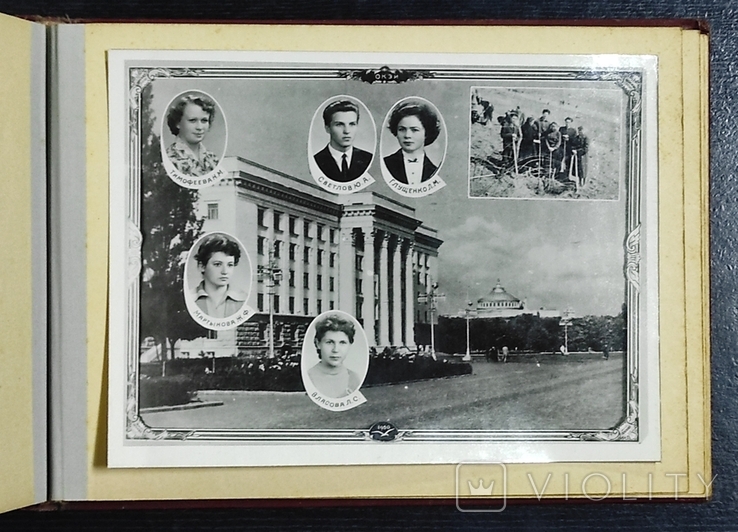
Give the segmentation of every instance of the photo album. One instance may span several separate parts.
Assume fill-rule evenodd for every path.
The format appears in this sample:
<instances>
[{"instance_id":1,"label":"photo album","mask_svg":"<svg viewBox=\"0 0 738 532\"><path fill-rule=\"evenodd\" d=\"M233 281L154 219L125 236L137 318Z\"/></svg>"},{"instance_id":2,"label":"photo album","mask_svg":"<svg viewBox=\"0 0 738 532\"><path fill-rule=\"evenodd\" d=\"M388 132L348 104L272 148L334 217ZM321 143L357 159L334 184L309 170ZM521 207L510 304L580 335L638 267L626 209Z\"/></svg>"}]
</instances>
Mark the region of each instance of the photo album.
<instances>
[{"instance_id":1,"label":"photo album","mask_svg":"<svg viewBox=\"0 0 738 532\"><path fill-rule=\"evenodd\" d=\"M3 204L8 223L4 285L30 303L3 307L11 360L0 393L5 421L19 428L0 470L26 480L28 489L2 493L4 509L47 501L221 500L436 500L464 511L501 511L509 499L705 498L710 496L707 34L697 25L596 26L426 25L261 25L43 24L3 17L7 45L0 62L19 73L0 88L13 102L22 133L1 147L15 177ZM392 37L399 32L409 38L401 48Z\"/></svg>"}]
</instances>

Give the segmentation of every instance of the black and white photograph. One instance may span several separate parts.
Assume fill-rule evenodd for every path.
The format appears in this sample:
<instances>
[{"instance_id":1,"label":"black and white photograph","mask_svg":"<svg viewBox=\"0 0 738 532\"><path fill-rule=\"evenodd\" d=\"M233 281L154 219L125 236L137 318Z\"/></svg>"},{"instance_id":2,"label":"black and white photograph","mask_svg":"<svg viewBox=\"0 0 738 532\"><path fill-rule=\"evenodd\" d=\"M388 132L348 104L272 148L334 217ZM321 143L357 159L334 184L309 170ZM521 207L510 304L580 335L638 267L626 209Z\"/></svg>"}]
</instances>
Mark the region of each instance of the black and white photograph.
<instances>
[{"instance_id":1,"label":"black and white photograph","mask_svg":"<svg viewBox=\"0 0 738 532\"><path fill-rule=\"evenodd\" d=\"M310 128L308 161L311 174L317 183L327 190L340 194L350 193L362 190L372 184L374 180L368 172L376 149L376 127L374 119L366 106L358 100L345 95L339 95L328 100L317 109Z\"/></svg>"},{"instance_id":2,"label":"black and white photograph","mask_svg":"<svg viewBox=\"0 0 738 532\"><path fill-rule=\"evenodd\" d=\"M301 363L303 383L307 394L314 403L323 408L334 411L350 410L366 401L359 389L367 373L369 358L369 351L365 334L359 323L349 314L339 311L330 311L319 316L312 322L305 333L301 353Z\"/></svg>"},{"instance_id":3,"label":"black and white photograph","mask_svg":"<svg viewBox=\"0 0 738 532\"><path fill-rule=\"evenodd\" d=\"M394 105L385 118L382 136L382 173L389 186L401 195L411 197L419 197L436 192L445 185L437 174L445 156L446 148L446 128L440 113L430 101L415 97L401 100Z\"/></svg>"},{"instance_id":4,"label":"black and white photograph","mask_svg":"<svg viewBox=\"0 0 738 532\"><path fill-rule=\"evenodd\" d=\"M189 90L174 97L167 107L165 116L161 119L163 160L164 165L170 177L181 186L195 189L214 184L223 174L219 167L227 144L227 135L226 118L222 110L214 98L201 91Z\"/></svg>"},{"instance_id":5,"label":"black and white photograph","mask_svg":"<svg viewBox=\"0 0 738 532\"><path fill-rule=\"evenodd\" d=\"M216 330L222 330L234 328L253 315L253 310L246 305L252 282L252 269L247 251L239 241L231 235L216 232L206 234L198 240L189 252L184 273L185 283L184 287L188 310L193 319L206 328Z\"/></svg>"},{"instance_id":6,"label":"black and white photograph","mask_svg":"<svg viewBox=\"0 0 738 532\"><path fill-rule=\"evenodd\" d=\"M111 260L128 262L126 291L111 297L111 320L127 338L126 345L111 345L111 417L111 464L148 466L380 463L446 463L491 456L511 461L564 460L653 460L659 453L656 314L655 223L654 159L656 70L652 59L610 57L600 72L585 57L542 56L521 66L514 56L420 56L407 63L401 54L365 55L250 53L185 55L172 52L117 52L111 63L111 129L141 141L110 146L114 158L141 161L110 178L123 193L111 196L111 221L140 234L141 248L129 249L131 239L111 243ZM230 122L228 147L218 164L224 173L215 183L195 189L177 184L164 171L160 109L194 85L214 95ZM522 126L547 120L553 144L529 143ZM380 423L391 427L392 446L376 439L370 429ZM157 440L161 447L144 451L145 440ZM206 449L216 442L220 450L216 458ZM291 450L276 452L270 442ZM384 179L363 181L380 172Z\"/></svg>"},{"instance_id":7,"label":"black and white photograph","mask_svg":"<svg viewBox=\"0 0 738 532\"><path fill-rule=\"evenodd\" d=\"M625 171L625 134L627 123L623 121L627 96L623 89L608 83L573 84L570 88L555 86L545 88L534 82L525 87L493 87L475 86L471 88L469 196L480 198L565 199L590 200L617 200L620 196L622 177Z\"/></svg>"}]
</instances>

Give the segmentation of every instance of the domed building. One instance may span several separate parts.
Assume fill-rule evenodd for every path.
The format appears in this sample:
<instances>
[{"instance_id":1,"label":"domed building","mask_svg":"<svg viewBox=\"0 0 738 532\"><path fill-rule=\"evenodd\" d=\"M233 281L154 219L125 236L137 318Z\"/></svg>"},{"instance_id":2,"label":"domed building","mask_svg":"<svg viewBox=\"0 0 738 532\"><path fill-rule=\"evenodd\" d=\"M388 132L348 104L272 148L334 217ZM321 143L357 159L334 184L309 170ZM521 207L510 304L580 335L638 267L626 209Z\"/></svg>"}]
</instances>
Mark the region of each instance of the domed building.
<instances>
[{"instance_id":1,"label":"domed building","mask_svg":"<svg viewBox=\"0 0 738 532\"><path fill-rule=\"evenodd\" d=\"M487 295L480 298L476 301L476 317L513 317L524 314L536 314L542 317L555 317L560 316L560 311L542 309L536 310L526 309L526 301L518 298L507 292L498 278L497 283L491 291Z\"/></svg>"}]
</instances>

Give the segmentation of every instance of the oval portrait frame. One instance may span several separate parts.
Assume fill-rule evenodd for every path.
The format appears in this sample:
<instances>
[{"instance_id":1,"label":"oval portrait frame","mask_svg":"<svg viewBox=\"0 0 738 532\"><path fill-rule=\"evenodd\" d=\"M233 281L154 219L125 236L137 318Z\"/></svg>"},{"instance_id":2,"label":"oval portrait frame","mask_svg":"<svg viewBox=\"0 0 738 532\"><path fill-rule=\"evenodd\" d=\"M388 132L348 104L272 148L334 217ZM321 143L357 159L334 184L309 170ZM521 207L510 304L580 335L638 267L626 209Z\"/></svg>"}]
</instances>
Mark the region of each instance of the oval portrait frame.
<instances>
[{"instance_id":1,"label":"oval portrait frame","mask_svg":"<svg viewBox=\"0 0 738 532\"><path fill-rule=\"evenodd\" d=\"M362 326L354 316L339 310L330 310L322 313L312 320L305 333L301 350L301 376L308 395L316 404L329 410L338 411L348 410L366 401L360 391L368 373L369 361L369 348L367 336ZM344 362L345 367L359 375L359 383L356 389L344 396L335 398L325 395L314 384L308 374L309 370L319 362L319 357L314 343L317 323L330 315L337 315L353 323L355 330L355 337Z\"/></svg>"},{"instance_id":2,"label":"oval portrait frame","mask_svg":"<svg viewBox=\"0 0 738 532\"><path fill-rule=\"evenodd\" d=\"M207 92L197 89L190 89L177 94L169 101L162 116L160 136L160 146L163 165L168 176L178 185L190 189L199 189L213 185L225 177L226 173L222 166L228 143L228 130L227 119L222 107L214 97ZM201 176L191 175L177 168L168 155L167 150L176 138L169 129L167 122L167 116L172 106L177 100L186 95L202 95L211 100L215 105L216 113L213 121L216 125L215 135L211 135L214 131L212 123L208 132L203 140L203 144L207 146L207 138L218 139L215 145L223 145L220 149L212 151L218 156L218 161L213 170Z\"/></svg>"},{"instance_id":3,"label":"oval portrait frame","mask_svg":"<svg viewBox=\"0 0 738 532\"><path fill-rule=\"evenodd\" d=\"M444 117L436 105L424 98L417 96L409 96L396 101L388 111L382 123L382 128L380 138L380 167L383 178L389 187L398 194L407 197L422 197L433 193L446 185L439 175L447 155L448 145L448 132ZM396 138L389 129L390 118L395 109L406 102L415 102L424 104L431 108L437 115L440 123L440 131L437 139L431 144L425 147L425 152L431 162L436 165L436 171L426 180L417 185L410 185L402 182L395 178L388 168L384 159L401 151Z\"/></svg>"},{"instance_id":4,"label":"oval portrait frame","mask_svg":"<svg viewBox=\"0 0 738 532\"><path fill-rule=\"evenodd\" d=\"M362 190L375 182L375 180L368 171L375 159L377 144L377 137L376 122L368 107L360 100L353 96L341 94L328 98L317 107L310 124L307 146L308 167L311 175L317 184L323 189L336 194L348 194ZM334 164L331 160L325 158L330 157L327 146L329 141L323 118L323 112L329 104L346 99L359 106L359 125L353 146L363 152L363 158L368 153L370 157L365 169L359 176L348 182L337 181L329 176L319 167L318 160L327 161L323 164ZM371 129L361 126L368 121L371 125Z\"/></svg>"},{"instance_id":5,"label":"oval portrait frame","mask_svg":"<svg viewBox=\"0 0 738 532\"><path fill-rule=\"evenodd\" d=\"M245 247L238 238L224 231L213 231L200 236L188 252L184 267L183 286L183 292L187 309L192 319L205 328L212 330L226 330L234 328L248 320L254 315L254 311L248 304L253 284L253 269L250 257ZM195 256L204 240L212 235L222 235L236 243L241 253L238 265L234 269L234 274L229 285L235 287L237 297L243 297L243 302L236 312L228 316L221 318L210 316L197 304L195 296L202 278Z\"/></svg>"}]
</instances>

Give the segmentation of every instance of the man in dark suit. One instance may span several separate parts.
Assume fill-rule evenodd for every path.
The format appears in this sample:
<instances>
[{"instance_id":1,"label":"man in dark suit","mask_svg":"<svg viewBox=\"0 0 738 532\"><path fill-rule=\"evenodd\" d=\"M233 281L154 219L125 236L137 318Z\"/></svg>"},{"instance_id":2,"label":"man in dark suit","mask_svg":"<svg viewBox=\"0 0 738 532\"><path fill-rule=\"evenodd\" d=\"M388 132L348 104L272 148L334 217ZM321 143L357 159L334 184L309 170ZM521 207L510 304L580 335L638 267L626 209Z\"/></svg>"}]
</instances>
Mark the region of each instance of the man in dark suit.
<instances>
[{"instance_id":1,"label":"man in dark suit","mask_svg":"<svg viewBox=\"0 0 738 532\"><path fill-rule=\"evenodd\" d=\"M563 162L563 166L562 171L568 172L570 168L570 164L574 142L574 139L577 134L577 130L572 125L573 119L570 117L566 117L565 121L565 125L560 127L559 130L561 134L562 142L560 149L561 152L559 157Z\"/></svg>"},{"instance_id":2,"label":"man in dark suit","mask_svg":"<svg viewBox=\"0 0 738 532\"><path fill-rule=\"evenodd\" d=\"M315 162L326 177L336 182L344 183L353 181L366 173L373 157L371 153L353 146L354 138L358 128L360 115L358 106L350 100L338 100L327 105L323 112L323 118L326 131L330 137L328 145L314 155Z\"/></svg>"},{"instance_id":3,"label":"man in dark suit","mask_svg":"<svg viewBox=\"0 0 738 532\"><path fill-rule=\"evenodd\" d=\"M543 153L542 151L543 145L543 139L548 131L550 110L546 109L543 109L541 117L533 123L535 133L534 142L536 154L540 157Z\"/></svg>"},{"instance_id":4,"label":"man in dark suit","mask_svg":"<svg viewBox=\"0 0 738 532\"><path fill-rule=\"evenodd\" d=\"M589 149L589 140L585 133L583 125L577 128L577 135L572 140L572 153L575 158L576 156L577 164L576 173L580 185L584 185L586 183L587 175L587 156Z\"/></svg>"}]
</instances>

